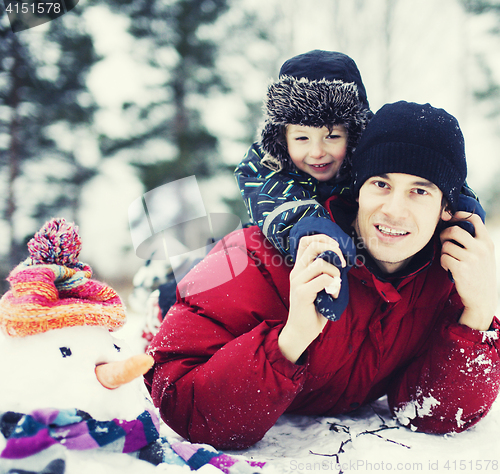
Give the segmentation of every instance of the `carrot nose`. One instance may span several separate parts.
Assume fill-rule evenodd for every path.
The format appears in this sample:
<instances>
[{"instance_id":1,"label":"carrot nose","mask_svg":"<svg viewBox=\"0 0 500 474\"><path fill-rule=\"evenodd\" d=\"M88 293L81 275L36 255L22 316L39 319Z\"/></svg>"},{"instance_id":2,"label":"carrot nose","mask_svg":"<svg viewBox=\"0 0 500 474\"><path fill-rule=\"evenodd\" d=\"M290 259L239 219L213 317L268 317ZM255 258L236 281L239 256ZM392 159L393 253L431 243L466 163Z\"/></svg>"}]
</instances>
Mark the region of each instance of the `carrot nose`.
<instances>
[{"instance_id":1,"label":"carrot nose","mask_svg":"<svg viewBox=\"0 0 500 474\"><path fill-rule=\"evenodd\" d=\"M149 355L143 354L139 354L122 361L117 361L101 364L95 367L95 371L97 379L105 388L114 389L132 381L136 378L144 374L153 366L154 362L153 358Z\"/></svg>"}]
</instances>

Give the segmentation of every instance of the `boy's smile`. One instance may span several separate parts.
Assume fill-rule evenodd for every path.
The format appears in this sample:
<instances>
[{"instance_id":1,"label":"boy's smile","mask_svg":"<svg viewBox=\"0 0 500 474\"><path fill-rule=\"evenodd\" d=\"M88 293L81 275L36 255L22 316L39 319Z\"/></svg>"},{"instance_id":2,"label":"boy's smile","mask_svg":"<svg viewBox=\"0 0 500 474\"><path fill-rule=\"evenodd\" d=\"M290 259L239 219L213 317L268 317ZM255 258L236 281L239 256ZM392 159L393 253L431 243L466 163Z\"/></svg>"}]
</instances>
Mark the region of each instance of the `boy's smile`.
<instances>
[{"instance_id":1,"label":"boy's smile","mask_svg":"<svg viewBox=\"0 0 500 474\"><path fill-rule=\"evenodd\" d=\"M429 181L420 177L401 173L390 173L369 178L360 189L358 214L355 223L356 232L379 267L387 273L392 273L404 268L414 255L420 251L430 240L440 219L448 220L452 217L442 208L442 193L439 188Z\"/></svg>"},{"instance_id":2,"label":"boy's smile","mask_svg":"<svg viewBox=\"0 0 500 474\"><path fill-rule=\"evenodd\" d=\"M297 168L312 176L320 181L327 181L336 176L346 155L347 147L347 133L343 125L335 125L330 132L327 127L318 128L314 127L298 125L288 125L286 131L286 138L288 150L291 159Z\"/></svg>"}]
</instances>

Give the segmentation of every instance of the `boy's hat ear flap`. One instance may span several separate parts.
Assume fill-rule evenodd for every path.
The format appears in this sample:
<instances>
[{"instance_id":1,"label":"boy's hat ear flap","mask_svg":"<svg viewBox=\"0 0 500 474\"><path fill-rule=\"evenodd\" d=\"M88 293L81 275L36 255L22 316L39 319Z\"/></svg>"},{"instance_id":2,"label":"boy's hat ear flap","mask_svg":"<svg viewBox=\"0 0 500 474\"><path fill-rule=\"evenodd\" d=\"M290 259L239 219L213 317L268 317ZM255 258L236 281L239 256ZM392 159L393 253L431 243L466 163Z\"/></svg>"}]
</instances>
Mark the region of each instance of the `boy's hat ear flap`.
<instances>
[{"instance_id":1,"label":"boy's hat ear flap","mask_svg":"<svg viewBox=\"0 0 500 474\"><path fill-rule=\"evenodd\" d=\"M286 144L286 140L284 134L284 126L266 121L261 133L261 137L260 144L261 148L264 153L264 158L260 161L263 165L275 171L278 171L290 169L290 160Z\"/></svg>"},{"instance_id":2,"label":"boy's hat ear flap","mask_svg":"<svg viewBox=\"0 0 500 474\"><path fill-rule=\"evenodd\" d=\"M486 214L482 206L478 200L474 197L469 195L460 194L458 200L457 208L455 212L459 212L460 211L479 215L483 223L485 222ZM447 207L451 216L450 219L446 219L447 225L445 226L456 225L462 228L468 232L474 237L475 235L475 230L474 225L470 222L466 220L462 220L449 222L455 213L451 211L451 208Z\"/></svg>"}]
</instances>

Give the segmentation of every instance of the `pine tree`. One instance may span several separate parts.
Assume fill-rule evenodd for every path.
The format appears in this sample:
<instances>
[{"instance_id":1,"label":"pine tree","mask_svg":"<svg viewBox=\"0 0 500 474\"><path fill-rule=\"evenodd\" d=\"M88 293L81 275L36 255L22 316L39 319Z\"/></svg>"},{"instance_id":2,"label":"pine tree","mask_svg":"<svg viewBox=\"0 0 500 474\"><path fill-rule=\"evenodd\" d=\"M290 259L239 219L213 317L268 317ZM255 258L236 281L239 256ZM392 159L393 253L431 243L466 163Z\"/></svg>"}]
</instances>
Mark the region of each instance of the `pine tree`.
<instances>
[{"instance_id":1,"label":"pine tree","mask_svg":"<svg viewBox=\"0 0 500 474\"><path fill-rule=\"evenodd\" d=\"M106 0L111 9L127 16L130 20L130 32L142 46L147 45L146 56L149 65L161 70L167 76L164 82L157 90L156 98L145 106L134 103L124 104L124 113L138 124L137 133L132 136L117 140L103 137L102 150L106 156L125 149L134 153L133 163L137 166L146 190L150 190L164 183L192 175L205 179L217 170L217 138L208 131L202 120L199 103L204 95L214 90L224 90L225 86L216 69L217 45L203 37L204 28L212 24L227 8L227 0L180 0L168 2L157 0L150 1L132 0L126 2L115 0ZM148 146L159 141L165 143L165 151L152 163L143 158ZM173 153L166 152L173 149Z\"/></svg>"},{"instance_id":2,"label":"pine tree","mask_svg":"<svg viewBox=\"0 0 500 474\"><path fill-rule=\"evenodd\" d=\"M8 257L6 266L11 267L17 262L21 251L16 235L14 221L18 207L18 200L15 192L14 185L22 173L22 169L25 162L33 158L41 133L39 125L34 119L36 106L33 106L33 99L37 92L37 82L34 76L36 67L27 47L20 38L11 31L7 21L7 16L0 11L0 32L1 38L0 45L1 53L0 72L3 80L0 90L0 99L4 112L1 116L0 121L1 132L4 139L2 143L1 164L6 186L4 197L2 217L6 223L8 231Z\"/></svg>"},{"instance_id":3,"label":"pine tree","mask_svg":"<svg viewBox=\"0 0 500 474\"><path fill-rule=\"evenodd\" d=\"M45 132L50 129L54 130L44 144L44 155L52 160L56 158L62 166L46 176L47 183L59 191L53 195L54 200L44 200L36 205L34 216L42 222L56 211L66 211L71 219L76 220L80 206L80 194L84 184L97 174L96 166L87 164L77 156L78 144L74 144L68 148L62 147L58 139L72 137L83 131L88 138L93 134L92 127L93 115L98 108L86 87L86 76L90 69L99 59L95 53L92 38L82 27L81 9L73 9L70 14L50 23L50 28L46 35L46 43L42 47L57 47L58 57L51 66L54 74L42 79L39 89L39 104L44 113L40 115L41 127ZM47 67L47 64L37 63L38 68Z\"/></svg>"},{"instance_id":4,"label":"pine tree","mask_svg":"<svg viewBox=\"0 0 500 474\"><path fill-rule=\"evenodd\" d=\"M495 12L500 13L500 5L497 1L493 0L462 0L462 2L467 11L476 14L480 14L492 11Z\"/></svg>"},{"instance_id":5,"label":"pine tree","mask_svg":"<svg viewBox=\"0 0 500 474\"><path fill-rule=\"evenodd\" d=\"M64 214L73 218L79 206L79 196L83 184L94 175L95 171L81 163L75 155L75 150L63 145L65 134L71 134L77 130L89 126L95 107L92 99L86 92L85 73L96 60L91 39L78 25L78 13L75 9L69 15L50 22L45 32L31 35L29 30L19 33L13 33L8 23L6 14L0 9L0 111L0 149L1 153L0 168L5 188L0 205L1 218L5 225L8 235L7 251L0 272L3 276L26 256L26 233L30 235L47 219L55 214Z\"/></svg>"},{"instance_id":6,"label":"pine tree","mask_svg":"<svg viewBox=\"0 0 500 474\"><path fill-rule=\"evenodd\" d=\"M500 115L500 85L498 81L494 76L491 65L489 65L481 56L478 59L479 66L483 71L486 81L486 86L475 91L476 98L481 101L487 101L492 104L491 111L491 116L496 116ZM491 13L496 14L498 18L498 27L490 32L497 35L500 34L500 3L495 0L461 0L467 12L477 15L481 15Z\"/></svg>"}]
</instances>

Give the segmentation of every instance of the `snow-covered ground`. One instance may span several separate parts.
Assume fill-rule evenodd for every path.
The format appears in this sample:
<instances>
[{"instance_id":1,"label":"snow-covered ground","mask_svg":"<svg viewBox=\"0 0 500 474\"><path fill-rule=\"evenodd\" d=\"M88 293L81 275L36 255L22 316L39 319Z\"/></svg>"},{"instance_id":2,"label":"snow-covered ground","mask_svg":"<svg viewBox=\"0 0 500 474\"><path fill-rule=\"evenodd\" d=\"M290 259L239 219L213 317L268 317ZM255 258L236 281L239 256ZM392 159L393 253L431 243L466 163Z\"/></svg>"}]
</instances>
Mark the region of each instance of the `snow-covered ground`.
<instances>
[{"instance_id":1,"label":"snow-covered ground","mask_svg":"<svg viewBox=\"0 0 500 474\"><path fill-rule=\"evenodd\" d=\"M248 450L228 453L259 461L266 461L262 473L308 473L321 472L342 473L357 472L361 473L380 472L438 472L443 473L468 472L498 472L500 459L500 403L496 403L488 416L475 427L466 432L452 436L438 436L415 433L396 424L391 418L384 400L380 400L370 407L366 407L348 416L329 418L294 416L283 416L258 444ZM156 467L123 454L99 452L75 452L68 456L68 474L145 474L152 473L187 474L191 470L186 466L160 465ZM219 470L212 466L206 465L197 472L204 474L220 474ZM166 427L164 432L173 440L181 439Z\"/></svg>"},{"instance_id":2,"label":"snow-covered ground","mask_svg":"<svg viewBox=\"0 0 500 474\"><path fill-rule=\"evenodd\" d=\"M325 418L296 416L283 416L258 444L244 452L247 457L268 461L266 468L271 472L371 472L382 471L453 472L498 471L500 458L500 403L496 403L489 415L475 427L464 433L448 436L428 435L414 432L398 425L391 417L384 398L347 416Z\"/></svg>"},{"instance_id":3,"label":"snow-covered ground","mask_svg":"<svg viewBox=\"0 0 500 474\"><path fill-rule=\"evenodd\" d=\"M500 470L500 401L496 402L487 417L474 427L464 433L442 436L417 433L401 426L393 419L384 398L369 406L361 408L349 415L334 417L313 417L284 415L259 443L244 451L225 451L230 454L242 456L249 460L266 461L263 473L359 472L366 473L382 471L405 472L495 472ZM134 326L140 324L140 317L135 315L122 331L122 335L138 347L143 343L135 338L138 333ZM167 427L163 426L164 433L169 439L178 440L182 439ZM205 466L199 472L216 472L212 466ZM120 471L125 474L130 471Z\"/></svg>"}]
</instances>

